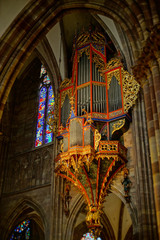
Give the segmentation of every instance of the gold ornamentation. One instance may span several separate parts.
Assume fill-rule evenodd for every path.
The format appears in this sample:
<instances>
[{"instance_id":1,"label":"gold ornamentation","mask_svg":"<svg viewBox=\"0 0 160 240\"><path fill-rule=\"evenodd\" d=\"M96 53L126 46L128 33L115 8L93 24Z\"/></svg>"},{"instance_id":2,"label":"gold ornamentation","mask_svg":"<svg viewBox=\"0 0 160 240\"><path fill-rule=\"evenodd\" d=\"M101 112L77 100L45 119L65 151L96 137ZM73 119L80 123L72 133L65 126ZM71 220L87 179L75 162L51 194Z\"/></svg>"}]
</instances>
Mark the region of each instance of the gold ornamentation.
<instances>
[{"instance_id":1,"label":"gold ornamentation","mask_svg":"<svg viewBox=\"0 0 160 240\"><path fill-rule=\"evenodd\" d=\"M64 152L64 143L62 142L61 141L60 146L61 152Z\"/></svg>"},{"instance_id":2,"label":"gold ornamentation","mask_svg":"<svg viewBox=\"0 0 160 240\"><path fill-rule=\"evenodd\" d=\"M105 67L105 64L103 58L98 54L94 52L93 54L93 58L92 59L99 71L102 71L100 72L104 71ZM101 75L104 77L102 73Z\"/></svg>"},{"instance_id":3,"label":"gold ornamentation","mask_svg":"<svg viewBox=\"0 0 160 240\"><path fill-rule=\"evenodd\" d=\"M123 127L125 123L125 119L122 119L117 121L113 124L112 129L112 134L116 131L122 128Z\"/></svg>"},{"instance_id":4,"label":"gold ornamentation","mask_svg":"<svg viewBox=\"0 0 160 240\"><path fill-rule=\"evenodd\" d=\"M136 80L135 80L134 76L129 73L123 69L122 64L120 64L120 60L118 59L113 60L112 59L110 63L109 67L110 66L108 70L113 70L107 73L107 89L109 89L112 79L112 78L114 75L117 80L119 85L121 84L120 78L120 68L121 70L122 80L123 98L124 108L124 112L128 112L129 108L131 108L135 102L137 98L137 96L140 86ZM121 66L122 67L114 70L112 69L119 66ZM118 114L120 113L116 112L114 113L120 115ZM108 64L107 67L108 69Z\"/></svg>"},{"instance_id":5,"label":"gold ornamentation","mask_svg":"<svg viewBox=\"0 0 160 240\"><path fill-rule=\"evenodd\" d=\"M58 130L60 134L62 134L64 130L64 128L62 124L60 125Z\"/></svg>"},{"instance_id":6,"label":"gold ornamentation","mask_svg":"<svg viewBox=\"0 0 160 240\"><path fill-rule=\"evenodd\" d=\"M104 45L101 45L93 44L93 48L97 50L103 54L104 56L105 54L105 49Z\"/></svg>"},{"instance_id":7,"label":"gold ornamentation","mask_svg":"<svg viewBox=\"0 0 160 240\"><path fill-rule=\"evenodd\" d=\"M81 58L83 53L85 52L85 53L88 57L89 60L90 58L90 46L86 46L88 47L85 47L77 51L77 59L79 63L80 58Z\"/></svg>"},{"instance_id":8,"label":"gold ornamentation","mask_svg":"<svg viewBox=\"0 0 160 240\"><path fill-rule=\"evenodd\" d=\"M122 80L123 94L124 108L124 112L128 112L129 109L134 105L137 98L137 97L140 87L139 83L135 80L134 76L130 74L126 71L123 68L122 71Z\"/></svg>"},{"instance_id":9,"label":"gold ornamentation","mask_svg":"<svg viewBox=\"0 0 160 240\"><path fill-rule=\"evenodd\" d=\"M120 141L100 141L99 152L96 153L94 149L89 145L87 146L75 146L71 148L66 152L60 153L55 161L56 162L55 169L56 173L70 181L78 188L83 195L87 203L88 210L87 212L86 221L87 225L91 232L93 231L96 237L98 237L100 233L102 227L101 222L101 216L103 204L106 196L111 186L112 181L115 174L121 170L126 162L126 154L122 156L120 153L120 149L124 154L128 150L118 142ZM100 178L101 176L99 169L100 165L104 169L102 185L101 183L98 187L96 184L98 174ZM96 198L93 197L93 192L95 189L95 184L96 186Z\"/></svg>"},{"instance_id":10,"label":"gold ornamentation","mask_svg":"<svg viewBox=\"0 0 160 240\"><path fill-rule=\"evenodd\" d=\"M66 95L68 95L69 99L71 99L72 95L72 89L68 89L64 91L61 93L61 109L65 100Z\"/></svg>"},{"instance_id":11,"label":"gold ornamentation","mask_svg":"<svg viewBox=\"0 0 160 240\"><path fill-rule=\"evenodd\" d=\"M89 167L93 160L95 155L95 150L90 146L83 146L85 147L78 146L74 146L74 147L69 149L67 152L63 152L59 154L58 158L60 158L60 161L57 161L56 166L56 168L62 167L62 165L66 167L66 170L64 167L64 172L68 171L68 169L73 168L77 173L82 166L85 163L89 171Z\"/></svg>"},{"instance_id":12,"label":"gold ornamentation","mask_svg":"<svg viewBox=\"0 0 160 240\"><path fill-rule=\"evenodd\" d=\"M121 114L122 114L122 110L120 110L113 112L109 113L109 118L112 118L117 116Z\"/></svg>"},{"instance_id":13,"label":"gold ornamentation","mask_svg":"<svg viewBox=\"0 0 160 240\"><path fill-rule=\"evenodd\" d=\"M116 80L117 80L119 85L120 85L120 69L117 69L112 71L108 73L107 74L107 89L111 88L110 87L111 81L112 81L112 77L115 76Z\"/></svg>"},{"instance_id":14,"label":"gold ornamentation","mask_svg":"<svg viewBox=\"0 0 160 240\"><path fill-rule=\"evenodd\" d=\"M104 140L100 141L99 149L99 153L97 153L97 156L102 153L104 153L104 157L107 157L107 154L110 158L111 154L113 158L113 154L118 157L119 154L125 158L127 157L127 150L123 145L118 142L120 141L102 141Z\"/></svg>"},{"instance_id":15,"label":"gold ornamentation","mask_svg":"<svg viewBox=\"0 0 160 240\"><path fill-rule=\"evenodd\" d=\"M92 117L95 118L107 119L107 115L106 114L96 113L92 113Z\"/></svg>"},{"instance_id":16,"label":"gold ornamentation","mask_svg":"<svg viewBox=\"0 0 160 240\"><path fill-rule=\"evenodd\" d=\"M58 107L59 103L58 105L58 100L59 99L55 98L55 103L54 105L50 107L49 112L47 118L47 124L49 125L49 129L55 134L59 133L58 132L58 119L59 121L58 113L59 115Z\"/></svg>"},{"instance_id":17,"label":"gold ornamentation","mask_svg":"<svg viewBox=\"0 0 160 240\"><path fill-rule=\"evenodd\" d=\"M129 174L129 169L125 167L123 169L123 175L125 176Z\"/></svg>"},{"instance_id":18,"label":"gold ornamentation","mask_svg":"<svg viewBox=\"0 0 160 240\"><path fill-rule=\"evenodd\" d=\"M70 86L71 84L71 79L66 78L61 82L60 89L60 90Z\"/></svg>"},{"instance_id":19,"label":"gold ornamentation","mask_svg":"<svg viewBox=\"0 0 160 240\"><path fill-rule=\"evenodd\" d=\"M96 207L91 207L90 205L89 210L87 213L86 219L86 223L89 228L94 231L94 236L95 234L97 238L98 237L100 233L102 228L101 221L100 222L101 218L102 211ZM96 229L96 233L95 231Z\"/></svg>"},{"instance_id":20,"label":"gold ornamentation","mask_svg":"<svg viewBox=\"0 0 160 240\"><path fill-rule=\"evenodd\" d=\"M97 129L95 131L95 149L96 151L99 145L99 143L101 139L101 135Z\"/></svg>"},{"instance_id":21,"label":"gold ornamentation","mask_svg":"<svg viewBox=\"0 0 160 240\"><path fill-rule=\"evenodd\" d=\"M78 37L76 38L75 39L75 43L73 45L74 50L75 48L79 48L90 43L100 45L105 45L105 38L103 34L97 31L94 31L90 33L90 32L87 31L85 32L80 33Z\"/></svg>"},{"instance_id":22,"label":"gold ornamentation","mask_svg":"<svg viewBox=\"0 0 160 240\"><path fill-rule=\"evenodd\" d=\"M101 224L101 220L100 222L101 216L102 211L96 208L97 207L91 207L90 205L89 209L88 213L87 211L86 222L88 226L92 226L97 225L95 226L100 225L98 226L102 227Z\"/></svg>"},{"instance_id":23,"label":"gold ornamentation","mask_svg":"<svg viewBox=\"0 0 160 240\"><path fill-rule=\"evenodd\" d=\"M73 121L77 121L75 122L79 123L80 126L78 126L82 128L81 129L83 128L83 119L81 118L72 118L71 120L70 118L70 123Z\"/></svg>"},{"instance_id":24,"label":"gold ornamentation","mask_svg":"<svg viewBox=\"0 0 160 240\"><path fill-rule=\"evenodd\" d=\"M88 43L90 38L90 36L89 32L85 32L85 33L80 34L76 40L76 47L74 43L73 47L79 48L79 47L84 45Z\"/></svg>"},{"instance_id":25,"label":"gold ornamentation","mask_svg":"<svg viewBox=\"0 0 160 240\"><path fill-rule=\"evenodd\" d=\"M97 44L103 44L104 46L105 42L105 38L103 34L99 32L96 31L91 34L92 38L92 43Z\"/></svg>"},{"instance_id":26,"label":"gold ornamentation","mask_svg":"<svg viewBox=\"0 0 160 240\"><path fill-rule=\"evenodd\" d=\"M107 63L105 71L109 71L113 69L118 67L123 66L121 60L122 59L115 57L117 58L113 58Z\"/></svg>"},{"instance_id":27,"label":"gold ornamentation","mask_svg":"<svg viewBox=\"0 0 160 240\"><path fill-rule=\"evenodd\" d=\"M85 126L89 124L89 125L93 123L93 121L90 114L88 114L88 113L85 109L81 109L83 110L81 111L86 113L86 121L84 125Z\"/></svg>"}]
</instances>

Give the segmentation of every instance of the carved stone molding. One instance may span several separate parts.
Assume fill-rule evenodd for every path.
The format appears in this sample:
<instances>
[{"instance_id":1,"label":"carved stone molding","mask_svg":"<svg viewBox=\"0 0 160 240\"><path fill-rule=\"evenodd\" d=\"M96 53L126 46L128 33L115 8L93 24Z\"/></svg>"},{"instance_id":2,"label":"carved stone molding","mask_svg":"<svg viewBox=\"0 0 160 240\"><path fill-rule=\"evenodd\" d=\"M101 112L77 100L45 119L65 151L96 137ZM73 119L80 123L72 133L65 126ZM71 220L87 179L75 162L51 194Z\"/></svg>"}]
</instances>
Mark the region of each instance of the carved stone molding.
<instances>
[{"instance_id":1,"label":"carved stone molding","mask_svg":"<svg viewBox=\"0 0 160 240\"><path fill-rule=\"evenodd\" d=\"M40 148L26 153L20 154L14 157L9 159L8 164L8 170L6 174L7 175L6 177L4 193L9 193L19 191L33 187L37 187L42 185L45 184L49 184L51 180L51 169L52 151L53 145L48 145L50 146Z\"/></svg>"}]
</instances>

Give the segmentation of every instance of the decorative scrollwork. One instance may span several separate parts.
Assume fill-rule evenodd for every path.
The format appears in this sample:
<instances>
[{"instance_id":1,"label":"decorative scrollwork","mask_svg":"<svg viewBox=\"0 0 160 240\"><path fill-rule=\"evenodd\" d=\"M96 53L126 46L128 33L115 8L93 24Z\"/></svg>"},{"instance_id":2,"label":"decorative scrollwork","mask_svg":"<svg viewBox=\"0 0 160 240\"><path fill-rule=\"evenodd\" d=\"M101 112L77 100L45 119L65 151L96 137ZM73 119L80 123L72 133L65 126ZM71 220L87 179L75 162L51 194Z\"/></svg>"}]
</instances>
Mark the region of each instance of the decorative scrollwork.
<instances>
[{"instance_id":1,"label":"decorative scrollwork","mask_svg":"<svg viewBox=\"0 0 160 240\"><path fill-rule=\"evenodd\" d=\"M62 92L61 95L61 109L63 105L63 104L65 100L66 95L68 95L69 99L71 99L72 95L72 89L70 89L72 88L68 89Z\"/></svg>"},{"instance_id":2,"label":"decorative scrollwork","mask_svg":"<svg viewBox=\"0 0 160 240\"><path fill-rule=\"evenodd\" d=\"M117 121L113 124L112 129L112 134L116 131L122 128L123 127L125 123L125 119L122 119Z\"/></svg>"},{"instance_id":3,"label":"decorative scrollwork","mask_svg":"<svg viewBox=\"0 0 160 240\"><path fill-rule=\"evenodd\" d=\"M59 111L58 112L59 107L58 109L59 105L59 101L56 97L55 99L55 103L54 105L50 107L49 112L47 118L47 124L48 124L51 131L56 134L58 133L58 125L59 115L58 117Z\"/></svg>"},{"instance_id":4,"label":"decorative scrollwork","mask_svg":"<svg viewBox=\"0 0 160 240\"><path fill-rule=\"evenodd\" d=\"M99 45L95 44L93 45L94 49L95 49L102 53L104 56L105 54L105 49L104 45Z\"/></svg>"},{"instance_id":5,"label":"decorative scrollwork","mask_svg":"<svg viewBox=\"0 0 160 240\"><path fill-rule=\"evenodd\" d=\"M98 70L102 72L103 70L104 72L105 67L105 63L102 57L98 54L94 52L93 54L93 58L92 59L94 63L95 63L97 68L98 68Z\"/></svg>"},{"instance_id":6,"label":"decorative scrollwork","mask_svg":"<svg viewBox=\"0 0 160 240\"><path fill-rule=\"evenodd\" d=\"M103 34L97 31L96 31L92 33L92 42L100 44L105 44L105 38Z\"/></svg>"},{"instance_id":7,"label":"decorative scrollwork","mask_svg":"<svg viewBox=\"0 0 160 240\"><path fill-rule=\"evenodd\" d=\"M86 31L81 33L80 33L78 37L75 37L75 40L73 46L74 49L79 48L90 43L95 44L101 45L105 45L105 38L103 34L97 31L91 31L93 32Z\"/></svg>"},{"instance_id":8,"label":"decorative scrollwork","mask_svg":"<svg viewBox=\"0 0 160 240\"><path fill-rule=\"evenodd\" d=\"M67 79L65 79L61 82L60 89L63 89L71 85L71 79L65 78Z\"/></svg>"},{"instance_id":9,"label":"decorative scrollwork","mask_svg":"<svg viewBox=\"0 0 160 240\"><path fill-rule=\"evenodd\" d=\"M90 46L86 46L88 47L85 47L77 51L78 52L77 57L78 63L80 59L81 58L83 53L84 53L84 51L87 56L89 60L90 58Z\"/></svg>"},{"instance_id":10,"label":"decorative scrollwork","mask_svg":"<svg viewBox=\"0 0 160 240\"><path fill-rule=\"evenodd\" d=\"M73 44L73 48L78 48L88 43L90 38L90 36L89 32L83 32L85 33L81 33L77 38L76 40L75 38L75 43Z\"/></svg>"},{"instance_id":11,"label":"decorative scrollwork","mask_svg":"<svg viewBox=\"0 0 160 240\"><path fill-rule=\"evenodd\" d=\"M101 135L97 129L95 131L95 149L96 151L99 145L99 143L101 139Z\"/></svg>"},{"instance_id":12,"label":"decorative scrollwork","mask_svg":"<svg viewBox=\"0 0 160 240\"><path fill-rule=\"evenodd\" d=\"M113 58L107 63L106 70L107 71L109 71L113 69L118 67L123 66L121 60L122 59L115 57L117 58Z\"/></svg>"},{"instance_id":13,"label":"decorative scrollwork","mask_svg":"<svg viewBox=\"0 0 160 240\"><path fill-rule=\"evenodd\" d=\"M117 116L121 114L122 114L122 110L120 110L113 112L109 113L109 118L112 118Z\"/></svg>"},{"instance_id":14,"label":"decorative scrollwork","mask_svg":"<svg viewBox=\"0 0 160 240\"><path fill-rule=\"evenodd\" d=\"M140 87L139 83L135 80L134 76L130 74L126 71L123 68L122 70L122 78L123 90L124 106L124 111L127 112L128 112L129 108L131 108L135 102L137 98L137 95L139 91Z\"/></svg>"}]
</instances>

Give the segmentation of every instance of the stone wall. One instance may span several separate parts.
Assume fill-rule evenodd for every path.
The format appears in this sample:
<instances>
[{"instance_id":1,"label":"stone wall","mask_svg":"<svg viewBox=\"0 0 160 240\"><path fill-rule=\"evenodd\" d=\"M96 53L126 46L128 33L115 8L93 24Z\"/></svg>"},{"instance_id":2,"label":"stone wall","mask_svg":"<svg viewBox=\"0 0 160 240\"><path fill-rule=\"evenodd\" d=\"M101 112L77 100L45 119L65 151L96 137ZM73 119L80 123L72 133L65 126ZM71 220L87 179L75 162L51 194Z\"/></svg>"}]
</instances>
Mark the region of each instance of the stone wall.
<instances>
[{"instance_id":1,"label":"stone wall","mask_svg":"<svg viewBox=\"0 0 160 240\"><path fill-rule=\"evenodd\" d=\"M38 106L38 96L40 80L39 76L41 63L38 59L35 59L23 74L15 83L6 106L2 123L3 125L3 135L7 137L7 153L2 151L3 166L4 167L2 185L0 216L1 216L0 227L3 231L0 231L1 240L8 238L8 229L12 229L21 219L24 220L25 216L34 219L36 214L38 219L37 224L41 222L40 228L49 236L50 232L49 222L52 204L51 203L51 181L53 154L53 143L48 144L37 148L34 147L35 141ZM6 141L1 141L3 149L5 147Z\"/></svg>"}]
</instances>

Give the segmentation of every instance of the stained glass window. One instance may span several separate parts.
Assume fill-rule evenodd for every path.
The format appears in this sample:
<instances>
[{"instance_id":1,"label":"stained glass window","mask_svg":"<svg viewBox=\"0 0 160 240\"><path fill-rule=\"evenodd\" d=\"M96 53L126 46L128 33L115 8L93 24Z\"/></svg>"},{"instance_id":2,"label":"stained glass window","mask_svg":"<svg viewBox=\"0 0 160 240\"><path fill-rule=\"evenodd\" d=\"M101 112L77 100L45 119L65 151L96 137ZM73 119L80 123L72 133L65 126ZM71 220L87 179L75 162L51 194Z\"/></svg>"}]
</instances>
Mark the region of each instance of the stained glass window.
<instances>
[{"instance_id":1,"label":"stained glass window","mask_svg":"<svg viewBox=\"0 0 160 240\"><path fill-rule=\"evenodd\" d=\"M53 89L51 84L50 79L48 75L46 70L42 64L40 73L41 81L39 95L38 117L37 122L37 127L36 136L35 147L41 146L41 145L52 142L53 136L53 134L50 129L48 124L47 123L47 118L50 111L51 107L54 107L54 96Z\"/></svg>"},{"instance_id":2,"label":"stained glass window","mask_svg":"<svg viewBox=\"0 0 160 240\"><path fill-rule=\"evenodd\" d=\"M92 233L86 233L86 235L85 233L81 239L82 240L95 240L95 239Z\"/></svg>"},{"instance_id":3,"label":"stained glass window","mask_svg":"<svg viewBox=\"0 0 160 240\"><path fill-rule=\"evenodd\" d=\"M19 224L14 230L12 233L11 238L10 236L10 240L14 239L19 240L27 240L31 239L30 237L31 233L30 228L30 220L25 220Z\"/></svg>"},{"instance_id":4,"label":"stained glass window","mask_svg":"<svg viewBox=\"0 0 160 240\"><path fill-rule=\"evenodd\" d=\"M80 239L82 240L103 240L99 237L96 239L95 238L92 233L87 233L85 234L84 234L82 238Z\"/></svg>"}]
</instances>

